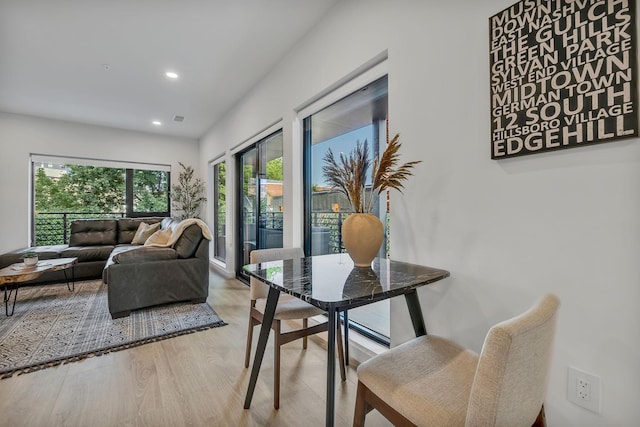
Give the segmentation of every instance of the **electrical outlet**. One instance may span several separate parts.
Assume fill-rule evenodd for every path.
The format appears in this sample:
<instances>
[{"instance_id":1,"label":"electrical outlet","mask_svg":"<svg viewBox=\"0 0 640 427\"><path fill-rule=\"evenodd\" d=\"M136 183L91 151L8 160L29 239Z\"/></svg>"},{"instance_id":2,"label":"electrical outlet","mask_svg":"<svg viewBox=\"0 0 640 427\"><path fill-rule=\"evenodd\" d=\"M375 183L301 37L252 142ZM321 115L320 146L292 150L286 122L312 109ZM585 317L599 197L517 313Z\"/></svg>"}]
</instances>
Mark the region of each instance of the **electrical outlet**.
<instances>
[{"instance_id":1,"label":"electrical outlet","mask_svg":"<svg viewBox=\"0 0 640 427\"><path fill-rule=\"evenodd\" d=\"M582 377L578 376L576 384L576 390L577 398L582 401L591 401L591 385L589 381Z\"/></svg>"},{"instance_id":2,"label":"electrical outlet","mask_svg":"<svg viewBox=\"0 0 640 427\"><path fill-rule=\"evenodd\" d=\"M567 395L569 401L596 413L600 413L601 409L601 399L600 378L584 372L570 366L568 370Z\"/></svg>"}]
</instances>

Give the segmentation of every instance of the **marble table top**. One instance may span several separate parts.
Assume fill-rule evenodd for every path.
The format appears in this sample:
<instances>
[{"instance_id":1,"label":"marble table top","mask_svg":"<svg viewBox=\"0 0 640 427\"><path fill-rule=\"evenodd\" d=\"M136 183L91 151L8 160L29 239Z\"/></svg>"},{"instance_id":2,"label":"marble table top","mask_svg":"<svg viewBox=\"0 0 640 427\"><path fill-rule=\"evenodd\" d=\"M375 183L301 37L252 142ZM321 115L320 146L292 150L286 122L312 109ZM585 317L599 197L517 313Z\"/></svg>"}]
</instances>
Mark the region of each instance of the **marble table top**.
<instances>
[{"instance_id":1,"label":"marble table top","mask_svg":"<svg viewBox=\"0 0 640 427\"><path fill-rule=\"evenodd\" d=\"M406 293L418 287L438 281L449 276L449 271L392 260L375 258L370 268L355 267L348 254L331 254L288 260L283 260L247 265L243 267L248 274L261 280L270 286L299 298L326 311L331 306L335 308L352 308Z\"/></svg>"}]
</instances>

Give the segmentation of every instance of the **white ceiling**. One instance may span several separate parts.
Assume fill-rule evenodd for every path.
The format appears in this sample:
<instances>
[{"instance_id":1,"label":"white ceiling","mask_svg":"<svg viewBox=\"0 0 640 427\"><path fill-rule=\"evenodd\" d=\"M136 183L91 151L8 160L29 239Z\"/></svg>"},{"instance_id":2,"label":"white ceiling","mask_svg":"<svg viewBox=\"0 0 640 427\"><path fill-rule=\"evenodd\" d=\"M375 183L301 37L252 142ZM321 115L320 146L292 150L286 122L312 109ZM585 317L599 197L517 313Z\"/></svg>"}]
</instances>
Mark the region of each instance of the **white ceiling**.
<instances>
[{"instance_id":1,"label":"white ceiling","mask_svg":"<svg viewBox=\"0 0 640 427\"><path fill-rule=\"evenodd\" d=\"M314 26L337 0L0 0L0 111L10 112L198 139L295 45L298 40ZM177 72L181 77L173 82L164 76L168 69ZM184 123L173 122L174 115L185 116ZM161 128L151 125L152 120L163 121Z\"/></svg>"}]
</instances>

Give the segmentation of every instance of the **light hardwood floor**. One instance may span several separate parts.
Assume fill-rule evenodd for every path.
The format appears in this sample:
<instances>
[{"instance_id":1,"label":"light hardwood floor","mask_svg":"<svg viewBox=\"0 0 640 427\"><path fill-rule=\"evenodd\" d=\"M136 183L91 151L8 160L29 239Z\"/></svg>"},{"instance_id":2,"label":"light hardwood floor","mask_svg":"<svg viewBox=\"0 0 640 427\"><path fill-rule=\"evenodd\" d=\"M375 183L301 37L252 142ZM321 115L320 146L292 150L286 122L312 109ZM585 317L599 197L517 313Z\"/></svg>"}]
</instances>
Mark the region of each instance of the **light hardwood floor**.
<instances>
[{"instance_id":1,"label":"light hardwood floor","mask_svg":"<svg viewBox=\"0 0 640 427\"><path fill-rule=\"evenodd\" d=\"M243 404L250 373L243 365L249 302L248 287L235 280L226 280L212 272L211 277L209 302L228 325L223 327L186 335L36 372L0 380L0 426L284 426L325 426L326 341L320 338L310 339L308 349L303 351L301 341L289 343L282 348L281 409L273 410L273 346L270 337L250 410L243 410ZM357 378L354 366L349 366L347 373L347 382L341 383L338 373L336 381L336 426L348 426L352 424ZM390 426L378 413L372 411L367 417L367 427ZM257 342L258 327L254 331Z\"/></svg>"}]
</instances>

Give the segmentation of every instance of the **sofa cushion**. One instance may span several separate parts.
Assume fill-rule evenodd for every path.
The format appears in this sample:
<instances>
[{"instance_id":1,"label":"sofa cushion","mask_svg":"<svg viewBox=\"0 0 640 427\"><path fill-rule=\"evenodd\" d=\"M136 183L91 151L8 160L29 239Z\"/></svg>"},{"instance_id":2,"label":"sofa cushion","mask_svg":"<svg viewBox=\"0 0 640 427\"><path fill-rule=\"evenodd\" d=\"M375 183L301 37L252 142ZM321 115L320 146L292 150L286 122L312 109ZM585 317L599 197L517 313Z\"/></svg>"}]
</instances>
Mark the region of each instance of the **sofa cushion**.
<instances>
[{"instance_id":1,"label":"sofa cushion","mask_svg":"<svg viewBox=\"0 0 640 427\"><path fill-rule=\"evenodd\" d=\"M155 261L175 259L179 257L175 250L171 248L149 247L139 247L132 250L121 251L115 254L112 259L114 263L119 264L144 262L149 261Z\"/></svg>"},{"instance_id":2,"label":"sofa cushion","mask_svg":"<svg viewBox=\"0 0 640 427\"><path fill-rule=\"evenodd\" d=\"M185 229L174 245L174 248L180 258L192 258L203 238L202 230L197 224L193 224Z\"/></svg>"},{"instance_id":3,"label":"sofa cushion","mask_svg":"<svg viewBox=\"0 0 640 427\"><path fill-rule=\"evenodd\" d=\"M112 245L104 245L102 246L70 246L62 252L62 257L78 257L78 262L99 261L106 261L115 247Z\"/></svg>"},{"instance_id":4,"label":"sofa cushion","mask_svg":"<svg viewBox=\"0 0 640 427\"><path fill-rule=\"evenodd\" d=\"M158 223L163 219L160 217L146 217L142 218L122 218L117 220L118 224L118 231L117 236L118 244L128 244L132 243L134 235L135 235L138 229L140 224L143 222L149 225ZM141 244L145 243L144 242L140 243Z\"/></svg>"},{"instance_id":5,"label":"sofa cushion","mask_svg":"<svg viewBox=\"0 0 640 427\"><path fill-rule=\"evenodd\" d=\"M69 246L86 246L109 245L115 245L117 241L117 219L103 219L101 220L91 219L85 220L74 220L71 224L71 230Z\"/></svg>"},{"instance_id":6,"label":"sofa cushion","mask_svg":"<svg viewBox=\"0 0 640 427\"><path fill-rule=\"evenodd\" d=\"M158 222L154 224L148 224L145 222L141 222L133 238L130 243L134 245L143 245L149 237L155 233L160 228L160 223Z\"/></svg>"}]
</instances>

